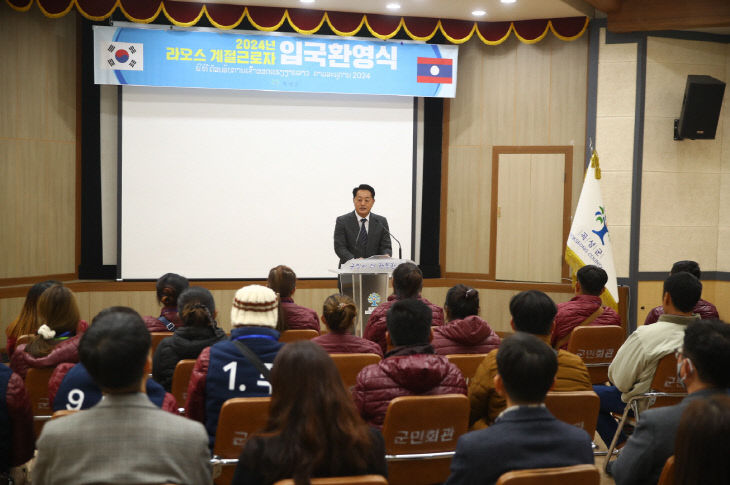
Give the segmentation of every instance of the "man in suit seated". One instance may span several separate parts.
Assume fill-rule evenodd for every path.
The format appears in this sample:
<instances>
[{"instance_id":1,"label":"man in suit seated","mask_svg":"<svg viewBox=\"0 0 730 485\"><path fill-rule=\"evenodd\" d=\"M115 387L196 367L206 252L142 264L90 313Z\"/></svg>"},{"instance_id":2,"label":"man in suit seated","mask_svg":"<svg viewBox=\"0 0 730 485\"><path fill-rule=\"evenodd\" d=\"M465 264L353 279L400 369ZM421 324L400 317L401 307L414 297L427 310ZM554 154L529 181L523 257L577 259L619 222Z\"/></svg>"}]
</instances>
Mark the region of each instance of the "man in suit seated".
<instances>
[{"instance_id":1,"label":"man in suit seated","mask_svg":"<svg viewBox=\"0 0 730 485\"><path fill-rule=\"evenodd\" d=\"M584 430L556 419L544 405L545 396L554 383L558 365L555 351L535 336L520 332L503 340L497 355L498 374L494 378L496 391L505 397L508 407L501 413L490 427L468 433L459 438L456 451L451 464L451 473L446 485L463 484L494 484L502 474L514 470L559 467L594 463L591 438Z\"/></svg>"},{"instance_id":2,"label":"man in suit seated","mask_svg":"<svg viewBox=\"0 0 730 485\"><path fill-rule=\"evenodd\" d=\"M644 484L652 484L657 483L666 459L675 453L675 440L682 413L690 403L696 400L705 399L717 394L727 394L730 387L730 325L718 320L701 320L688 325L685 332L682 346L678 351L677 377L685 384L688 395L677 405L648 410L642 413L636 429L616 461L609 464L609 470L613 475L617 485Z\"/></svg>"},{"instance_id":3,"label":"man in suit seated","mask_svg":"<svg viewBox=\"0 0 730 485\"><path fill-rule=\"evenodd\" d=\"M596 325L610 325L621 326L619 314L611 308L603 305L600 295L604 292L608 277L606 271L596 265L585 265L576 272L575 295L570 301L558 304L558 309L551 335L551 344L554 348L567 349L568 340L573 329L579 326Z\"/></svg>"},{"instance_id":4,"label":"man in suit seated","mask_svg":"<svg viewBox=\"0 0 730 485\"><path fill-rule=\"evenodd\" d=\"M469 384L470 414L470 424L473 429L479 429L492 424L496 418L507 406L504 396L496 391L494 382L497 371L497 350L492 350L483 360ZM509 307L512 328L519 333L530 333L549 345L552 325L558 308L551 298L541 291L530 290L516 294L510 301ZM580 357L565 350L559 350L557 354L558 367L554 387L554 391L580 391L593 390L588 370Z\"/></svg>"},{"instance_id":5,"label":"man in suit seated","mask_svg":"<svg viewBox=\"0 0 730 485\"><path fill-rule=\"evenodd\" d=\"M143 393L145 365L148 361L151 338L141 317L137 313L121 312L110 312L97 320L84 335L79 346L80 360L105 395L101 402L90 409L46 423L39 441L37 458L33 471L33 481L44 485L114 483L157 483L212 484L212 474L210 469L207 434L201 424L161 410Z\"/></svg>"},{"instance_id":6,"label":"man in suit seated","mask_svg":"<svg viewBox=\"0 0 730 485\"><path fill-rule=\"evenodd\" d=\"M375 255L392 255L392 250L387 219L371 212L375 199L375 190L371 185L362 184L352 190L355 210L337 218L334 233L334 248L339 260L340 265L353 258L365 258Z\"/></svg>"},{"instance_id":7,"label":"man in suit seated","mask_svg":"<svg viewBox=\"0 0 730 485\"><path fill-rule=\"evenodd\" d=\"M719 319L719 315L715 305L701 298L700 298L695 305L692 312L699 315L703 319ZM669 274L672 275L684 271L694 275L699 281L701 278L701 271L697 262L689 260L683 260L674 263ZM655 323L664 312L663 306L657 306L648 313L645 320L644 325L649 325Z\"/></svg>"}]
</instances>

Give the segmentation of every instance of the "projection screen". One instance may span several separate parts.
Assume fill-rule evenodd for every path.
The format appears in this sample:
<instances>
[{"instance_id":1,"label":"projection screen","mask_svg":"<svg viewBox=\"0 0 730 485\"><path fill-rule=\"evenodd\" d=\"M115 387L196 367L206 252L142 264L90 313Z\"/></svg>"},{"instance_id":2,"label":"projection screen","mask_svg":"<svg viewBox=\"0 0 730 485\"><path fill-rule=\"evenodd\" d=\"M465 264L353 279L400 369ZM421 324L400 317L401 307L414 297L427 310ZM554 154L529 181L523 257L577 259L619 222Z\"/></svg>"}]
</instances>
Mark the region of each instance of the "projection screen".
<instances>
[{"instance_id":1,"label":"projection screen","mask_svg":"<svg viewBox=\"0 0 730 485\"><path fill-rule=\"evenodd\" d=\"M414 208L414 99L409 97L308 94L124 86L120 100L118 270L121 279L154 279L167 272L177 272L190 278L207 279L265 278L270 268L281 263L291 266L300 278L334 277L329 270L338 266L332 239L336 216L353 210L351 189L364 182L377 189L373 212L388 217L391 232L401 240L404 257L410 258Z\"/></svg>"}]
</instances>

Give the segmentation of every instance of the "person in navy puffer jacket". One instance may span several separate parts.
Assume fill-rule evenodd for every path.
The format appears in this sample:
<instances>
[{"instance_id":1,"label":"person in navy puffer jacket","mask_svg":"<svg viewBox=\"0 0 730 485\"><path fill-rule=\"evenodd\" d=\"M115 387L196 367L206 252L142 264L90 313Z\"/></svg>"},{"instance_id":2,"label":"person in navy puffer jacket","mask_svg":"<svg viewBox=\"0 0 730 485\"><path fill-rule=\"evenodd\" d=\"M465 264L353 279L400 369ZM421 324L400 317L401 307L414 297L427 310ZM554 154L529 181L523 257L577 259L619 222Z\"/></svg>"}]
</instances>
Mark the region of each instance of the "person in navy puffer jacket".
<instances>
[{"instance_id":1,"label":"person in navy puffer jacket","mask_svg":"<svg viewBox=\"0 0 730 485\"><path fill-rule=\"evenodd\" d=\"M485 320L478 316L480 308L478 291L460 283L448 290L444 307L447 323L438 327L434 327L432 345L437 353L442 355L455 354L472 354L487 353L499 347L501 339Z\"/></svg>"},{"instance_id":2,"label":"person in navy puffer jacket","mask_svg":"<svg viewBox=\"0 0 730 485\"><path fill-rule=\"evenodd\" d=\"M359 373L353 392L353 398L363 419L373 426L382 427L388 405L392 399L402 396L451 394L451 393L466 394L467 390L465 381L460 370L445 357L435 354L433 347L429 343L431 332L431 311L427 305L415 299L394 302L387 314L387 328L386 339L393 347L381 362L366 367Z\"/></svg>"}]
</instances>

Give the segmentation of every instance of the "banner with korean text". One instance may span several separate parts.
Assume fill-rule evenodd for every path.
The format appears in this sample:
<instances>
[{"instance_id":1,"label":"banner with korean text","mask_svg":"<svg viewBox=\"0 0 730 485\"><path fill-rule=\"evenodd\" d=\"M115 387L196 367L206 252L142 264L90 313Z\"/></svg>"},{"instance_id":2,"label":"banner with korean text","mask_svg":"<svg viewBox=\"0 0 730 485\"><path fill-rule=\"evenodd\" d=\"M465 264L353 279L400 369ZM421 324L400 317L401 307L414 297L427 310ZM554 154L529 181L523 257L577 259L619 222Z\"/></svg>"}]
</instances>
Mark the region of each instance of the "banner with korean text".
<instances>
[{"instance_id":1,"label":"banner with korean text","mask_svg":"<svg viewBox=\"0 0 730 485\"><path fill-rule=\"evenodd\" d=\"M602 297L603 303L617 310L619 300L616 274L611 241L608 230L605 206L603 202L600 184L601 175L598 156L594 149L590 165L585 175L584 183L570 230L566 246L565 260L571 268L574 275L577 270L586 265L595 265L606 271L608 278Z\"/></svg>"},{"instance_id":2,"label":"banner with korean text","mask_svg":"<svg viewBox=\"0 0 730 485\"><path fill-rule=\"evenodd\" d=\"M302 36L294 34L223 32L212 29L183 30L154 26L146 28L94 26L95 84L234 89L299 92L413 96L418 97L454 97L456 92L458 47L454 45L440 45L398 41L383 41L366 39Z\"/></svg>"}]
</instances>

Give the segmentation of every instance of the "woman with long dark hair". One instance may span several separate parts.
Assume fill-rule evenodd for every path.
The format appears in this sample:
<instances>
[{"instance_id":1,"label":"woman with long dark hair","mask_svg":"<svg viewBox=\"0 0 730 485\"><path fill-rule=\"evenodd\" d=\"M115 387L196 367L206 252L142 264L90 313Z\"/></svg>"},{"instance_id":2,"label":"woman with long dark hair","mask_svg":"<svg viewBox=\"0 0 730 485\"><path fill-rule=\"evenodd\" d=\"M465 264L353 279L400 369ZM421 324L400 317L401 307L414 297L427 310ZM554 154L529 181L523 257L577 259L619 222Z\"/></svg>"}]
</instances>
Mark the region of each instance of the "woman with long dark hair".
<instances>
[{"instance_id":1,"label":"woman with long dark hair","mask_svg":"<svg viewBox=\"0 0 730 485\"><path fill-rule=\"evenodd\" d=\"M715 395L709 398L693 400L684 411L677 432L675 446L675 484L680 485L722 485L727 484L730 477L730 442L728 438L730 431L730 395Z\"/></svg>"},{"instance_id":2,"label":"woman with long dark hair","mask_svg":"<svg viewBox=\"0 0 730 485\"><path fill-rule=\"evenodd\" d=\"M309 478L371 474L386 475L383 439L379 432L367 426L360 417L330 357L320 346L308 341L289 343L277 354L271 374L272 394L269 419L263 431L248 440L240 457L232 485L268 485L285 478L294 478L296 485L309 484Z\"/></svg>"},{"instance_id":3,"label":"woman with long dark hair","mask_svg":"<svg viewBox=\"0 0 730 485\"><path fill-rule=\"evenodd\" d=\"M35 338L26 345L18 345L10 361L10 367L24 379L29 367L37 368L54 367L62 362L79 362L78 347L80 336L76 330L87 327L86 322L80 321L79 310L74 295L68 288L58 285L54 285L44 291L38 301L38 316L40 325Z\"/></svg>"},{"instance_id":4,"label":"woman with long dark hair","mask_svg":"<svg viewBox=\"0 0 730 485\"><path fill-rule=\"evenodd\" d=\"M39 327L37 311L37 303L40 296L46 289L56 284L60 284L60 282L53 280L48 280L35 284L29 289L20 314L6 329L7 345L7 352L9 356L13 355L18 337L25 335L35 335Z\"/></svg>"}]
</instances>

